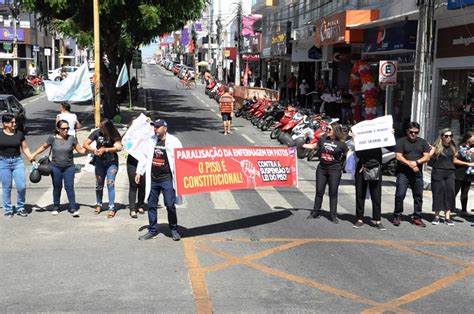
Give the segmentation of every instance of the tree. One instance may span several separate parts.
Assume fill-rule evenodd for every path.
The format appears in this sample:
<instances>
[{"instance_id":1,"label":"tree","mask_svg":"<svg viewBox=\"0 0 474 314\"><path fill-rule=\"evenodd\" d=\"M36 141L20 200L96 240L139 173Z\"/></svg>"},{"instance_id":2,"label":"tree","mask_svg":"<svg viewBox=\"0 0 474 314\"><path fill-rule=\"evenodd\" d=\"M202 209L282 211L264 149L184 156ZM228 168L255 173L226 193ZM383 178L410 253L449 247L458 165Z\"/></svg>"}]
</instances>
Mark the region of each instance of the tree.
<instances>
[{"instance_id":1,"label":"tree","mask_svg":"<svg viewBox=\"0 0 474 314\"><path fill-rule=\"evenodd\" d=\"M108 64L101 63L101 81L104 87L105 97L103 106L104 116L111 119L116 113L116 101L115 84L117 77L116 68L126 60L128 65L132 58L132 51L142 44L149 44L156 36L179 29L189 21L198 19L208 0L100 0L100 15L101 53L107 55ZM92 47L93 41L93 0L22 0L20 5L28 11L40 14L39 20L42 25L77 40L81 46Z\"/></svg>"}]
</instances>

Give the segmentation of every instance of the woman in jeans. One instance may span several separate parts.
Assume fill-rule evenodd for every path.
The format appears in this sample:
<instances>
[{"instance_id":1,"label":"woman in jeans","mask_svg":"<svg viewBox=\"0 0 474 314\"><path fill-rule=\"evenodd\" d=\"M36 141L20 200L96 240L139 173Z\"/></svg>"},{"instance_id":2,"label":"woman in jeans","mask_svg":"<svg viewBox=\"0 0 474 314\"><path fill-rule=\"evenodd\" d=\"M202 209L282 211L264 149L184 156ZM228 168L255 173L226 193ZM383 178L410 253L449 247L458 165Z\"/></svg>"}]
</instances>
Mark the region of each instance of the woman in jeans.
<instances>
[{"instance_id":1,"label":"woman in jeans","mask_svg":"<svg viewBox=\"0 0 474 314\"><path fill-rule=\"evenodd\" d=\"M471 183L474 179L474 131L468 131L464 136L461 141L455 163L456 168L455 173L455 196L461 191L460 199L461 201L461 215L467 215L467 210L468 196L471 185Z\"/></svg>"},{"instance_id":2,"label":"woman in jeans","mask_svg":"<svg viewBox=\"0 0 474 314\"><path fill-rule=\"evenodd\" d=\"M338 223L337 214L337 204L338 190L344 162L348 149L348 148L344 140L345 137L341 125L334 123L325 129L328 135L328 136L320 139L316 144L304 144L302 147L312 149L318 149L318 154L320 157L320 162L316 171L316 193L314 205L314 208L307 219L316 218L320 218L320 213L324 192L327 184L329 185L330 211L331 221L336 224Z\"/></svg>"},{"instance_id":3,"label":"woman in jeans","mask_svg":"<svg viewBox=\"0 0 474 314\"><path fill-rule=\"evenodd\" d=\"M109 218L113 218L116 212L115 205L115 180L118 169L118 156L117 152L122 149L121 136L111 121L105 118L100 124L99 129L94 130L85 141L83 145L87 150L94 153L96 182L96 202L95 213L98 214L102 211L103 202L102 204L104 183L106 182L108 191L108 198L109 204L107 216ZM94 141L97 144L95 150L91 145Z\"/></svg>"},{"instance_id":4,"label":"woman in jeans","mask_svg":"<svg viewBox=\"0 0 474 314\"><path fill-rule=\"evenodd\" d=\"M132 155L128 154L127 161L127 173L129 181L129 191L128 195L129 199L130 215L131 218L138 218L137 212L144 215L145 184L145 179L142 177L139 184L135 183L135 178L138 161ZM137 201L137 190L138 192L138 204Z\"/></svg>"},{"instance_id":5,"label":"woman in jeans","mask_svg":"<svg viewBox=\"0 0 474 314\"><path fill-rule=\"evenodd\" d=\"M52 215L58 215L60 208L60 201L63 182L69 202L69 211L73 217L79 217L79 210L75 198L74 184L75 170L76 170L73 158L74 150L82 154L86 154L87 152L85 148L78 144L77 139L74 135L69 135L70 125L67 120L59 120L56 124L56 130L55 134L47 138L46 142L33 153L33 157L35 157L51 147L52 163L51 161L52 171L51 173L53 186L53 208Z\"/></svg>"},{"instance_id":6,"label":"woman in jeans","mask_svg":"<svg viewBox=\"0 0 474 314\"><path fill-rule=\"evenodd\" d=\"M2 185L2 193L3 207L5 216L11 218L15 213L22 217L28 216L25 210L26 182L25 169L23 161L21 157L21 150L31 162L34 159L27 144L23 132L16 130L16 117L12 114L7 113L2 116L3 129L0 133L0 173ZM15 181L17 192L17 203L14 211L11 202L12 180Z\"/></svg>"}]
</instances>

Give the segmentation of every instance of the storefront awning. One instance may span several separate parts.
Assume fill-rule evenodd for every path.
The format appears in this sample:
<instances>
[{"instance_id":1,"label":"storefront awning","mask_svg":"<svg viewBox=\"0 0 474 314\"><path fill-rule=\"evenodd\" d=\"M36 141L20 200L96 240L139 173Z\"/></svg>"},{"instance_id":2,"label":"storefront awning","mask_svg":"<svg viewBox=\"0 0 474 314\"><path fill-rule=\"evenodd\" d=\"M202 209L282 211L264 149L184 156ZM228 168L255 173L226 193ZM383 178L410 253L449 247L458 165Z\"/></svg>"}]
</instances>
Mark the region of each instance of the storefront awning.
<instances>
[{"instance_id":1,"label":"storefront awning","mask_svg":"<svg viewBox=\"0 0 474 314\"><path fill-rule=\"evenodd\" d=\"M367 29L372 28L378 26L385 25L408 19L416 19L418 16L419 11L417 10L413 10L415 11L410 11L405 13L389 17L375 20L370 22L354 24L352 25L347 25L348 28L353 29Z\"/></svg>"}]
</instances>

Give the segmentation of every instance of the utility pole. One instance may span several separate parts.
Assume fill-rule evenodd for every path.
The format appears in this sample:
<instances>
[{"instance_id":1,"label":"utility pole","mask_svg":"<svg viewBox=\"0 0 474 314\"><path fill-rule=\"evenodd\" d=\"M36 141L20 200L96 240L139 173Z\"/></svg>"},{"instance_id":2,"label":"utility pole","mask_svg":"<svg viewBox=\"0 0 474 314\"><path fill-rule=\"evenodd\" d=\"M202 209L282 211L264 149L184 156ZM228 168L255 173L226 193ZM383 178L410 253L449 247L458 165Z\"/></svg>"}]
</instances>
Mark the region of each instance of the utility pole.
<instances>
[{"instance_id":1,"label":"utility pole","mask_svg":"<svg viewBox=\"0 0 474 314\"><path fill-rule=\"evenodd\" d=\"M432 59L432 52L433 34L434 30L433 23L435 0L419 0L417 3L419 7L419 16L417 34L416 54L415 58L414 83L412 101L411 120L420 123L421 130L420 131L423 138L428 139L429 134L428 125L430 118L431 81Z\"/></svg>"},{"instance_id":2,"label":"utility pole","mask_svg":"<svg viewBox=\"0 0 474 314\"><path fill-rule=\"evenodd\" d=\"M94 87L95 111L95 127L98 128L100 124L101 117L100 110L100 84L101 86L100 71L101 60L100 49L100 28L99 9L100 7L99 0L94 0L93 5L94 14L93 12L94 24L94 48L95 70L95 83Z\"/></svg>"},{"instance_id":3,"label":"utility pole","mask_svg":"<svg viewBox=\"0 0 474 314\"><path fill-rule=\"evenodd\" d=\"M13 67L12 76L17 76L18 74L18 63L17 56L18 58L17 35L17 21L19 14L18 1L14 0L8 4L12 18L13 28Z\"/></svg>"},{"instance_id":4,"label":"utility pole","mask_svg":"<svg viewBox=\"0 0 474 314\"><path fill-rule=\"evenodd\" d=\"M237 14L237 41L236 52L235 73L235 85L240 86L240 81L241 77L240 72L240 55L242 32L242 0L239 1L239 2Z\"/></svg>"},{"instance_id":5,"label":"utility pole","mask_svg":"<svg viewBox=\"0 0 474 314\"><path fill-rule=\"evenodd\" d=\"M208 68L210 72L212 70L212 66L211 62L212 56L211 43L212 35L213 15L213 1L211 0L209 6L209 23L208 42Z\"/></svg>"},{"instance_id":6,"label":"utility pole","mask_svg":"<svg viewBox=\"0 0 474 314\"><path fill-rule=\"evenodd\" d=\"M218 80L221 81L223 80L223 75L222 66L223 68L222 47L221 34L222 28L221 7L221 0L217 0L218 10L218 17L216 21L217 31L217 35L218 53L217 57L218 73Z\"/></svg>"}]
</instances>

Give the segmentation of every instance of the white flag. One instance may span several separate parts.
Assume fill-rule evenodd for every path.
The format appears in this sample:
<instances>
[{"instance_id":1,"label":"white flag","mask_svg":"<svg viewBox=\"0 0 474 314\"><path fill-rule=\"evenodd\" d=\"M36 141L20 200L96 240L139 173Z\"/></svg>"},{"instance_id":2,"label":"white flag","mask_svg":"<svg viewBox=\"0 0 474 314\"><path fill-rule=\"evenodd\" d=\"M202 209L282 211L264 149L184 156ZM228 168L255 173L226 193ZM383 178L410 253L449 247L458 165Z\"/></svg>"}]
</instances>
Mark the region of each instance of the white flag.
<instances>
[{"instance_id":1,"label":"white flag","mask_svg":"<svg viewBox=\"0 0 474 314\"><path fill-rule=\"evenodd\" d=\"M129 79L128 74L128 72L127 67L125 62L122 67L117 80L116 85L117 88L122 86L127 83Z\"/></svg>"},{"instance_id":2,"label":"white flag","mask_svg":"<svg viewBox=\"0 0 474 314\"><path fill-rule=\"evenodd\" d=\"M87 63L85 63L74 72L70 73L63 81L52 81L46 80L44 81L46 94L49 101L56 102L81 102L89 100L93 97L90 78Z\"/></svg>"}]
</instances>

